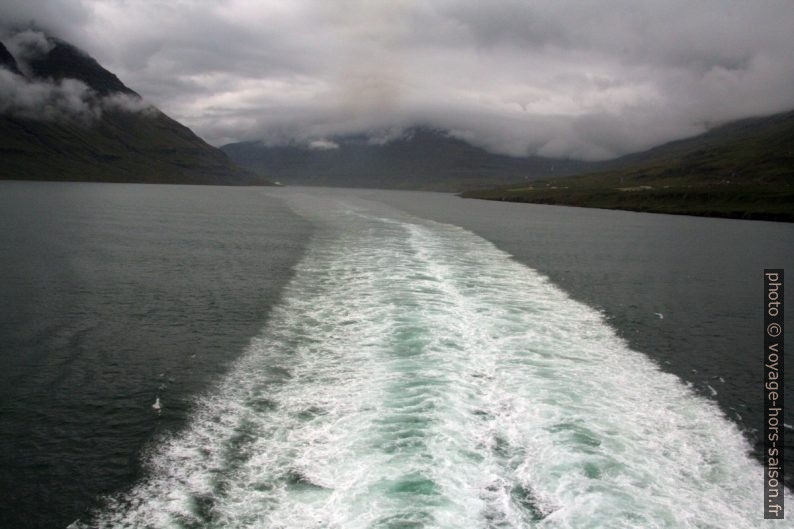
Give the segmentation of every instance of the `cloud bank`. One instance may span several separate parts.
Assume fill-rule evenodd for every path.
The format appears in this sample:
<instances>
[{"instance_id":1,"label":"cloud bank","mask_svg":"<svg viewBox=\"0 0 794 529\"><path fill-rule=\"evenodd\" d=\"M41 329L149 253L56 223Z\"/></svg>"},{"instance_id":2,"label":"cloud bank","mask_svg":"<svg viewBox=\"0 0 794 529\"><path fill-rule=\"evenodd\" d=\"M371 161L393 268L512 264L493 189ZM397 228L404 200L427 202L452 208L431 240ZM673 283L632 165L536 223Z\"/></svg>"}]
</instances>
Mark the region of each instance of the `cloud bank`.
<instances>
[{"instance_id":1,"label":"cloud bank","mask_svg":"<svg viewBox=\"0 0 794 529\"><path fill-rule=\"evenodd\" d=\"M57 81L45 80L32 80L0 68L0 115L9 115L20 118L47 121L75 121L88 126L100 117L104 111L117 111L150 113L155 112L153 107L141 99L125 94L115 94L108 96L100 96L79 80L65 79Z\"/></svg>"},{"instance_id":2,"label":"cloud bank","mask_svg":"<svg viewBox=\"0 0 794 529\"><path fill-rule=\"evenodd\" d=\"M53 49L54 43L41 31L28 30L19 31L11 30L0 34L1 40L13 57L22 74L13 72L5 68L0 68L0 115L8 115L20 118L47 121L75 121L87 126L99 118L104 111L154 112L154 108L140 98L121 93L101 96L81 81L76 79L41 79L33 76L29 63L44 56Z\"/></svg>"},{"instance_id":3,"label":"cloud bank","mask_svg":"<svg viewBox=\"0 0 794 529\"><path fill-rule=\"evenodd\" d=\"M518 1L442 0L430 1L314 0L274 1L252 0L181 0L166 3L143 0L2 0L5 26L24 27L32 22L86 50L136 91L216 145L232 141L260 139L271 144L299 141L320 146L343 134L368 133L375 142L416 124L438 127L495 152L517 155L535 154L595 159L612 157L699 132L719 122L794 108L794 3L788 1L684 0L574 2L566 0Z\"/></svg>"}]
</instances>

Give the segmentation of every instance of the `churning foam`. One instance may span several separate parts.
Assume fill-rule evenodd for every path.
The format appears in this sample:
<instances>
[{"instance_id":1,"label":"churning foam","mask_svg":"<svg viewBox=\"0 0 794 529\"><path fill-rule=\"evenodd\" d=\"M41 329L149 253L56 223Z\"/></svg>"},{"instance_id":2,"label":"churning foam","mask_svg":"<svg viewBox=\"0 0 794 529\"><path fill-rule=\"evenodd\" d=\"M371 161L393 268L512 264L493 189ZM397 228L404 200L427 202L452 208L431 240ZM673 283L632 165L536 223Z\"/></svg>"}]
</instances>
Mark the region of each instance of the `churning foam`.
<instances>
[{"instance_id":1,"label":"churning foam","mask_svg":"<svg viewBox=\"0 0 794 529\"><path fill-rule=\"evenodd\" d=\"M717 407L628 347L593 309L574 301L538 273L518 263L486 241L460 228L371 210L328 206L326 199L313 215L321 226L265 329L212 394L199 399L186 431L161 443L147 461L147 477L126 494L110 499L96 517L74 527L342 528L691 528L738 529L762 526L762 468L748 456L750 448L734 424L725 419ZM318 205L296 201L293 205L306 211Z\"/></svg>"}]
</instances>

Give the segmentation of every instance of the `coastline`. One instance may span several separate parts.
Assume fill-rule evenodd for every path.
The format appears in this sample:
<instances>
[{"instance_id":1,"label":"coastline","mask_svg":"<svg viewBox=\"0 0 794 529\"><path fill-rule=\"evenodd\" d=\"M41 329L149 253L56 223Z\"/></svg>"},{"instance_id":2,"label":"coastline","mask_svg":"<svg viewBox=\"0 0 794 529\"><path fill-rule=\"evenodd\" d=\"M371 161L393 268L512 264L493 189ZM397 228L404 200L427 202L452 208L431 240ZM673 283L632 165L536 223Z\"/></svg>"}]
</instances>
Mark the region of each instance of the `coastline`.
<instances>
[{"instance_id":1,"label":"coastline","mask_svg":"<svg viewBox=\"0 0 794 529\"><path fill-rule=\"evenodd\" d=\"M696 195L700 197L686 201L687 192L682 190L669 193L668 196L676 200L657 200L656 196L642 190L631 192L576 191L569 194L561 189L508 188L498 189L465 191L457 195L462 198L533 204L652 213L747 220L758 220L790 223L794 222L794 207L774 197L775 201L784 204L782 208L770 207L769 203L757 203L750 205L738 205L734 202L727 201L709 200L707 192L689 191L690 195Z\"/></svg>"}]
</instances>

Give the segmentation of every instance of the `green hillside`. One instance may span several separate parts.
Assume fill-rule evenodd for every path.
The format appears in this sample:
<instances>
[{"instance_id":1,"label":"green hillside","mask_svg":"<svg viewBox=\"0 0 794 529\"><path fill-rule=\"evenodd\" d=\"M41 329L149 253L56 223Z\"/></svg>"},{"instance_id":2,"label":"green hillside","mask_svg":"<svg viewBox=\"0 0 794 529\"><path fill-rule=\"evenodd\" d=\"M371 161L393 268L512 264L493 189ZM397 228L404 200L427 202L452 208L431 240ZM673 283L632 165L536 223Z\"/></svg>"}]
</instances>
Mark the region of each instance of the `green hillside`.
<instances>
[{"instance_id":1,"label":"green hillside","mask_svg":"<svg viewBox=\"0 0 794 529\"><path fill-rule=\"evenodd\" d=\"M723 125L698 136L669 143L641 153L632 154L607 163L609 170L566 178L547 179L528 185L524 184L463 192L462 197L473 198L681 214L769 220L794 221L794 111L765 117L741 120Z\"/></svg>"}]
</instances>

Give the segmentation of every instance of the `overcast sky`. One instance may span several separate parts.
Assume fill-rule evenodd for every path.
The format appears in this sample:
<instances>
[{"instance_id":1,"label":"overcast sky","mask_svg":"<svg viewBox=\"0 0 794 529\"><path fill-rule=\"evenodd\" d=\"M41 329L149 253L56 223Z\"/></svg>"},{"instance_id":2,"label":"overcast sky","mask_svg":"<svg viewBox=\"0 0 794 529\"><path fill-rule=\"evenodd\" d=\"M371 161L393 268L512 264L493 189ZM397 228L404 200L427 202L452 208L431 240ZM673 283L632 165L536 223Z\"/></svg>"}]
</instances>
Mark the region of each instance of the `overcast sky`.
<instances>
[{"instance_id":1,"label":"overcast sky","mask_svg":"<svg viewBox=\"0 0 794 529\"><path fill-rule=\"evenodd\" d=\"M437 126L498 153L606 158L699 132L717 122L794 108L794 1L733 0L612 0L571 2L563 0L442 0L424 1L392 0L0 0L0 15L7 24L35 24L83 48L144 97L215 145L242 140L321 142L339 134L364 132L380 140L413 125Z\"/></svg>"}]
</instances>

